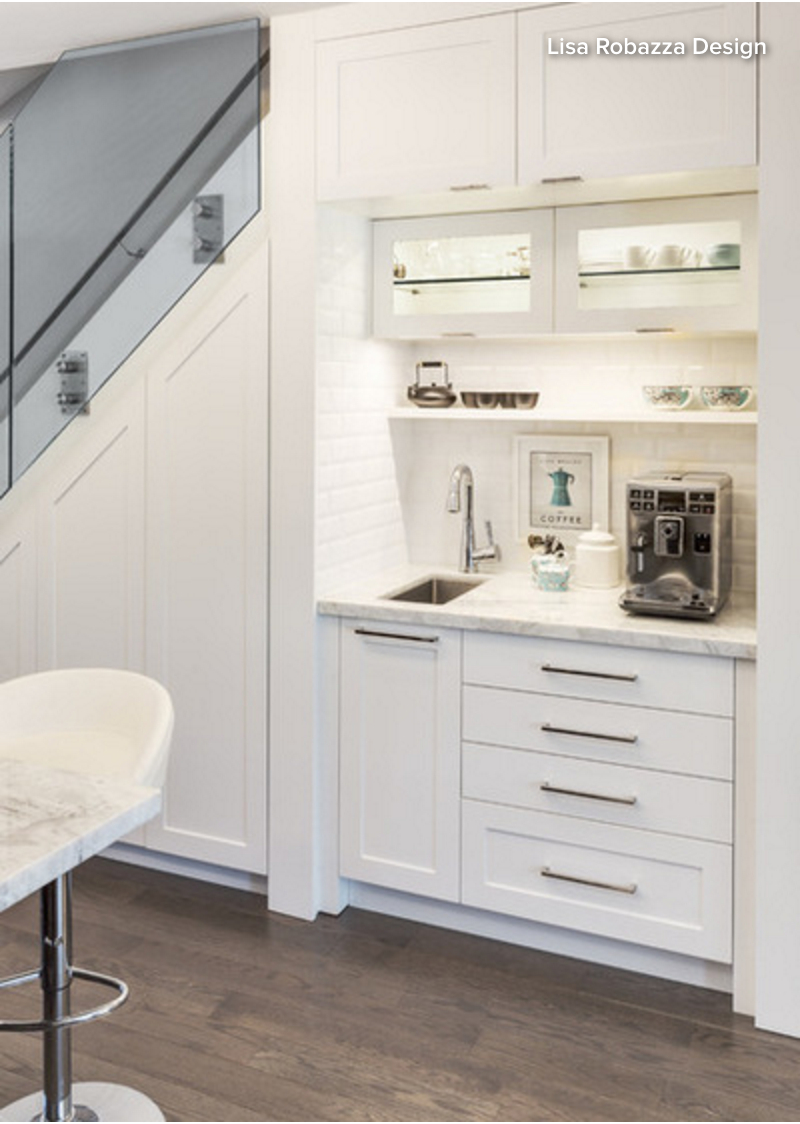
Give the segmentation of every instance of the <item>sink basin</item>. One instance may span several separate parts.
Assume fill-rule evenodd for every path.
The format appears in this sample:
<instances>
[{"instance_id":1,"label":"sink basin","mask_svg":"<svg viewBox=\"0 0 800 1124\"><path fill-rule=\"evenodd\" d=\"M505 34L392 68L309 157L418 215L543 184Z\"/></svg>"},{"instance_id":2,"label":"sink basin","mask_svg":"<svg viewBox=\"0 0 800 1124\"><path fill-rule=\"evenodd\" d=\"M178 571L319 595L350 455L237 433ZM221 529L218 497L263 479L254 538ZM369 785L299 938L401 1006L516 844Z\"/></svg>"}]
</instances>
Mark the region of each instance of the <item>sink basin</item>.
<instances>
[{"instance_id":1,"label":"sink basin","mask_svg":"<svg viewBox=\"0 0 800 1124\"><path fill-rule=\"evenodd\" d=\"M384 599L434 605L443 605L461 596L480 585L484 579L480 578L431 576L395 593L386 595Z\"/></svg>"}]
</instances>

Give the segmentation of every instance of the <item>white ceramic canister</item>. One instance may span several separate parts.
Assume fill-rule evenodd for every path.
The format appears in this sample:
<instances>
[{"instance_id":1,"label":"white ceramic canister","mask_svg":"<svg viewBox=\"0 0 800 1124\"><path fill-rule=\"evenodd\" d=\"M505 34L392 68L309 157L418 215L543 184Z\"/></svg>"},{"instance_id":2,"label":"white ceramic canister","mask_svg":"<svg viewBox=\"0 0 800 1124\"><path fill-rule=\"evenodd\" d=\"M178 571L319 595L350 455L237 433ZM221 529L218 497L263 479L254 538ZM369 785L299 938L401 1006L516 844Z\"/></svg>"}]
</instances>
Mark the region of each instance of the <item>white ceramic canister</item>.
<instances>
[{"instance_id":1,"label":"white ceramic canister","mask_svg":"<svg viewBox=\"0 0 800 1124\"><path fill-rule=\"evenodd\" d=\"M600 529L599 524L594 524L593 529L580 535L576 542L575 562L575 580L578 585L588 588L612 588L620 582L620 552L619 547L613 535Z\"/></svg>"}]
</instances>

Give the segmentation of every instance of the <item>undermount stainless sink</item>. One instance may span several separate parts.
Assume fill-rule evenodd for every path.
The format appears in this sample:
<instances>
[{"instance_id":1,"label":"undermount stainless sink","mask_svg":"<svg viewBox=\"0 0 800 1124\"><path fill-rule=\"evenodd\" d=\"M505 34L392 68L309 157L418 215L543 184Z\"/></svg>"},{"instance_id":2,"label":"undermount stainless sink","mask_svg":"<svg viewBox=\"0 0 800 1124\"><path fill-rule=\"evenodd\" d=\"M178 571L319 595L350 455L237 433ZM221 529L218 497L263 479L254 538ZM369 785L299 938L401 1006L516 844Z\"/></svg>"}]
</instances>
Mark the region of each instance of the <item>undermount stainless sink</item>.
<instances>
[{"instance_id":1,"label":"undermount stainless sink","mask_svg":"<svg viewBox=\"0 0 800 1124\"><path fill-rule=\"evenodd\" d=\"M434 605L443 605L465 594L482 583L485 579L479 578L431 576L397 592L386 595L384 599Z\"/></svg>"}]
</instances>

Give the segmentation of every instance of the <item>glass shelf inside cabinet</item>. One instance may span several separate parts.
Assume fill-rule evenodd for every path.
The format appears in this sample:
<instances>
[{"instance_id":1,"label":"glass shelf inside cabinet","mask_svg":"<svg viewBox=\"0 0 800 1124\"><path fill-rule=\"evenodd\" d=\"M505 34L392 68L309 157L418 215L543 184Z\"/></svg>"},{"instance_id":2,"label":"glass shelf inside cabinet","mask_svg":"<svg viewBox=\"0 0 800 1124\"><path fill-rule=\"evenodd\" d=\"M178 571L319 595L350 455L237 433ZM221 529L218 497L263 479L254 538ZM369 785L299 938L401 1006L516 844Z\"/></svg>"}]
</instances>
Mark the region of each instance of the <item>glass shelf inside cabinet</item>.
<instances>
[{"instance_id":1,"label":"glass shelf inside cabinet","mask_svg":"<svg viewBox=\"0 0 800 1124\"><path fill-rule=\"evenodd\" d=\"M578 269L579 307L583 309L624 309L735 305L741 297L741 275L742 233L739 221L705 221L582 230L578 236Z\"/></svg>"},{"instance_id":2,"label":"glass shelf inside cabinet","mask_svg":"<svg viewBox=\"0 0 800 1124\"><path fill-rule=\"evenodd\" d=\"M530 233L513 233L397 241L393 242L393 311L395 315L415 315L482 312L524 312L530 309L531 253Z\"/></svg>"}]
</instances>

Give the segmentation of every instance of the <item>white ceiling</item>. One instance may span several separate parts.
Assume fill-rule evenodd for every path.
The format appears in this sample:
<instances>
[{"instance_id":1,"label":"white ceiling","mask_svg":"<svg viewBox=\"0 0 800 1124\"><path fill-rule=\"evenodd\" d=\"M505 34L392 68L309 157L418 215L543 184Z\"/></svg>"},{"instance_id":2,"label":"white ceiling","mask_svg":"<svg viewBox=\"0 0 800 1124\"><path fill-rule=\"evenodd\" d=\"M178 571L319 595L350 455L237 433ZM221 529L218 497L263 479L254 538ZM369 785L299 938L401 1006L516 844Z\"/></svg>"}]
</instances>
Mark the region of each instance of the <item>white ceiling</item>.
<instances>
[{"instance_id":1,"label":"white ceiling","mask_svg":"<svg viewBox=\"0 0 800 1124\"><path fill-rule=\"evenodd\" d=\"M27 0L27 2L0 2L0 71L54 61L64 50L247 18L259 18L265 23L274 15L328 6L320 3L273 2L267 3L232 0L225 2L104 2L42 2Z\"/></svg>"}]
</instances>

